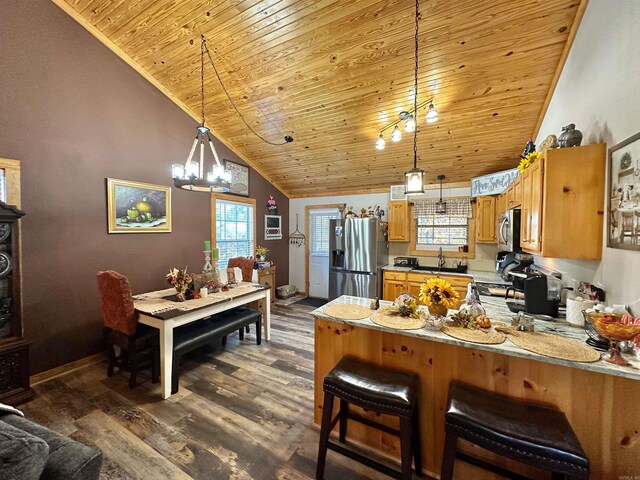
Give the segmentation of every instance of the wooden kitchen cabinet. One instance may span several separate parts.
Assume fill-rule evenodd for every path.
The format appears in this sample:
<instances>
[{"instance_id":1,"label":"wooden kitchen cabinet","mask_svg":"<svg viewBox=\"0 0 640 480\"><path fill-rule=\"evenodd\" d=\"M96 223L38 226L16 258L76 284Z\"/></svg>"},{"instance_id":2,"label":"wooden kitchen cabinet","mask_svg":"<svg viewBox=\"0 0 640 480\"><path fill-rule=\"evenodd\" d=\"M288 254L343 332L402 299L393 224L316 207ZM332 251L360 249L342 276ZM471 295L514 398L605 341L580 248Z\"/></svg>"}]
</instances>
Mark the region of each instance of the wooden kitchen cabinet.
<instances>
[{"instance_id":1,"label":"wooden kitchen cabinet","mask_svg":"<svg viewBox=\"0 0 640 480\"><path fill-rule=\"evenodd\" d=\"M606 145L599 144L588 146L549 150L537 161L526 170L521 179L522 190L521 237L520 245L524 251L552 258L600 259L602 252L602 241L604 210L604 196Z\"/></svg>"},{"instance_id":2,"label":"wooden kitchen cabinet","mask_svg":"<svg viewBox=\"0 0 640 480\"><path fill-rule=\"evenodd\" d=\"M522 187L521 178L519 175L511 184L508 188L506 192L506 206L505 210L516 208L520 207L522 202Z\"/></svg>"},{"instance_id":3,"label":"wooden kitchen cabinet","mask_svg":"<svg viewBox=\"0 0 640 480\"><path fill-rule=\"evenodd\" d=\"M497 196L496 201L496 217L497 217L501 214L507 210L506 201L507 203L506 195L506 191Z\"/></svg>"},{"instance_id":4,"label":"wooden kitchen cabinet","mask_svg":"<svg viewBox=\"0 0 640 480\"><path fill-rule=\"evenodd\" d=\"M476 198L476 217L475 240L476 243L496 243L496 196L481 196Z\"/></svg>"},{"instance_id":5,"label":"wooden kitchen cabinet","mask_svg":"<svg viewBox=\"0 0 640 480\"><path fill-rule=\"evenodd\" d=\"M390 201L388 211L388 241L408 242L410 239L410 217L409 219L410 212L409 203L406 201Z\"/></svg>"},{"instance_id":6,"label":"wooden kitchen cabinet","mask_svg":"<svg viewBox=\"0 0 640 480\"><path fill-rule=\"evenodd\" d=\"M392 301L402 293L407 292L407 272L391 271L384 271L383 276L383 295L382 299Z\"/></svg>"}]
</instances>

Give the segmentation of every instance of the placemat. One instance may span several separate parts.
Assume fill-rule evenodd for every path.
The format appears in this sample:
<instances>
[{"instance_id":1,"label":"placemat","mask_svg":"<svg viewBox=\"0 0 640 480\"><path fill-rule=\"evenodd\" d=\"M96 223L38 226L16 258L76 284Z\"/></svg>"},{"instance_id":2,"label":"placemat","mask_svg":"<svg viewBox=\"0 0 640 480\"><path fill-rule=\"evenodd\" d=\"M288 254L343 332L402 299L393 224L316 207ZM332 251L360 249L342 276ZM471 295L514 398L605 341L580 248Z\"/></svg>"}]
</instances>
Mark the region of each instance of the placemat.
<instances>
[{"instance_id":1,"label":"placemat","mask_svg":"<svg viewBox=\"0 0 640 480\"><path fill-rule=\"evenodd\" d=\"M492 328L488 329L471 329L460 327L445 325L442 330L442 332L454 338L470 342L484 344L499 344L504 342L507 337L503 334L496 331Z\"/></svg>"},{"instance_id":2,"label":"placemat","mask_svg":"<svg viewBox=\"0 0 640 480\"><path fill-rule=\"evenodd\" d=\"M422 318L417 318L405 317L398 315L388 314L378 311L371 316L372 322L378 325L401 330L411 330L423 328L425 325L425 320Z\"/></svg>"},{"instance_id":3,"label":"placemat","mask_svg":"<svg viewBox=\"0 0 640 480\"><path fill-rule=\"evenodd\" d=\"M361 320L369 317L373 313L370 309L359 305L343 304L333 304L335 305L330 305L323 308L324 313L332 317L344 320Z\"/></svg>"},{"instance_id":4,"label":"placemat","mask_svg":"<svg viewBox=\"0 0 640 480\"><path fill-rule=\"evenodd\" d=\"M549 357L578 362L594 362L600 360L600 353L594 349L573 339L568 339L554 334L538 332L518 332L508 334L509 340L520 348Z\"/></svg>"}]
</instances>

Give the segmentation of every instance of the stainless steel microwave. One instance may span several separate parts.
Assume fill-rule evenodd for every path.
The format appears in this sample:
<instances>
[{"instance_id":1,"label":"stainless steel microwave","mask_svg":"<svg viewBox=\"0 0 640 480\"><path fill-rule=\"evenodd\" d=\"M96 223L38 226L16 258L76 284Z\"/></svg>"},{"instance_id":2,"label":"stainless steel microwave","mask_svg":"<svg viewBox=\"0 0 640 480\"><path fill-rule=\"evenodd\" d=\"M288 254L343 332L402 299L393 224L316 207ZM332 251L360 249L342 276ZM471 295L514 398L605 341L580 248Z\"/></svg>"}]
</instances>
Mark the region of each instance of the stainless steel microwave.
<instances>
[{"instance_id":1,"label":"stainless steel microwave","mask_svg":"<svg viewBox=\"0 0 640 480\"><path fill-rule=\"evenodd\" d=\"M501 213L498 219L496 237L499 250L515 252L520 251L520 225L521 213L520 209L511 209Z\"/></svg>"}]
</instances>

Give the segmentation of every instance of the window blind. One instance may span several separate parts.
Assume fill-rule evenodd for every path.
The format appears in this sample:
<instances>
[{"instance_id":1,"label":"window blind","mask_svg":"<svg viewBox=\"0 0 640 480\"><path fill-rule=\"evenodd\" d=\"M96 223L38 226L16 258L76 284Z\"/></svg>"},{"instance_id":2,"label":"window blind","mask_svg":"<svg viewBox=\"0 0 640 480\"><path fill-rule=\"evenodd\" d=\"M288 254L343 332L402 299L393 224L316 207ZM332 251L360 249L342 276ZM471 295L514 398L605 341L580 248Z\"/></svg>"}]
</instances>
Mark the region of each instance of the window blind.
<instances>
[{"instance_id":1,"label":"window blind","mask_svg":"<svg viewBox=\"0 0 640 480\"><path fill-rule=\"evenodd\" d=\"M254 214L252 205L245 203L216 199L216 245L219 250L219 268L226 268L230 258L239 257L251 257L254 253Z\"/></svg>"},{"instance_id":2,"label":"window blind","mask_svg":"<svg viewBox=\"0 0 640 480\"><path fill-rule=\"evenodd\" d=\"M316 256L329 256L329 238L330 232L329 228L331 219L340 218L340 213L336 210L318 210L316 211L311 211L309 216L310 248L310 254Z\"/></svg>"}]
</instances>

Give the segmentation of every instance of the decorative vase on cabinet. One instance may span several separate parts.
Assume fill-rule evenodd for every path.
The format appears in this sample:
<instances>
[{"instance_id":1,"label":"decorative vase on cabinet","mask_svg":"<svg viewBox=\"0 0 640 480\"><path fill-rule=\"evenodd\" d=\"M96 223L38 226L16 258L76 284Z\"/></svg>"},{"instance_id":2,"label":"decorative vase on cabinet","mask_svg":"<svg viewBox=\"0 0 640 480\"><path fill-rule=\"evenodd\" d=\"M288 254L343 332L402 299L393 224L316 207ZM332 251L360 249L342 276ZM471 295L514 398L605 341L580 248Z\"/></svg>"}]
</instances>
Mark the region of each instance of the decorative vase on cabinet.
<instances>
[{"instance_id":1,"label":"decorative vase on cabinet","mask_svg":"<svg viewBox=\"0 0 640 480\"><path fill-rule=\"evenodd\" d=\"M20 230L19 219L25 214L15 206L8 205L0 201L0 402L15 405L22 403L32 398L33 394L29 384L29 363L28 350L30 342L23 338L21 287L21 260L19 234Z\"/></svg>"}]
</instances>

